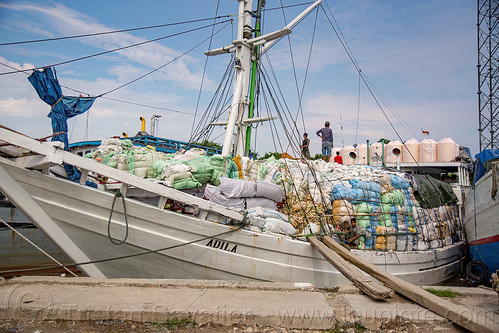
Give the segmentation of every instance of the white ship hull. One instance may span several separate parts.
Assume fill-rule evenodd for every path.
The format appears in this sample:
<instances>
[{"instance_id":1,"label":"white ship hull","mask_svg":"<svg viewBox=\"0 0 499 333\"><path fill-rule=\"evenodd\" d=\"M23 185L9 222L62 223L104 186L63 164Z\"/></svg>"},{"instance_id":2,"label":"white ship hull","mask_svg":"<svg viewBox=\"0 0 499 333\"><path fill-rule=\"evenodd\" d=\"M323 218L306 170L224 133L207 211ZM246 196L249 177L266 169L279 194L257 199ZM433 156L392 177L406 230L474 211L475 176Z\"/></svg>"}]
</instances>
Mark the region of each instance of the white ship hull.
<instances>
[{"instance_id":1,"label":"white ship hull","mask_svg":"<svg viewBox=\"0 0 499 333\"><path fill-rule=\"evenodd\" d=\"M260 233L234 227L158 208L135 200L126 199L129 235L126 244L116 245L109 241L107 227L114 195L110 193L11 164L7 159L0 159L0 166L51 219L89 260L97 263L90 265L80 265L79 269L91 276L113 278L125 277L134 278L172 278L307 282L319 287L329 288L348 281L307 242L293 239L286 236ZM360 256L407 281L419 285L437 284L453 276L459 271L461 242L438 249L423 251L401 252L354 251ZM111 234L117 241L125 236L125 220L120 199L116 204L112 217ZM55 228L40 225L34 220L68 255L72 257L72 248L58 237ZM165 248L165 250L138 256L133 255ZM99 261L123 256L127 258L100 262ZM214 236L231 230L235 230L215 238ZM150 182L133 176L139 182ZM30 208L17 205L22 211ZM82 262L77 257L73 257L74 262Z\"/></svg>"}]
</instances>

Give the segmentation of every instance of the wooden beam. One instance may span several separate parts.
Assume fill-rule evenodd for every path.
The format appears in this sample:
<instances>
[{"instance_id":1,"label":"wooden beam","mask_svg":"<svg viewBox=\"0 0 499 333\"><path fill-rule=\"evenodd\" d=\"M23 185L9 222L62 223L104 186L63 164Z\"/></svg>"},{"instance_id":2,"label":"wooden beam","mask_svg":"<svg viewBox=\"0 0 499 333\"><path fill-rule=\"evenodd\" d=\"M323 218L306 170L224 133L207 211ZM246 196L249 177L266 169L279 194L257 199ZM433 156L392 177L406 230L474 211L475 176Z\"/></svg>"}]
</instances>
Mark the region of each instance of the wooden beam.
<instances>
[{"instance_id":1,"label":"wooden beam","mask_svg":"<svg viewBox=\"0 0 499 333\"><path fill-rule=\"evenodd\" d=\"M5 169L0 164L0 189L16 207L17 207L38 227L43 230L50 230L51 239L62 248L64 248L66 253L70 256L75 263L82 262L89 262L91 261L76 245L56 223L49 216L22 187L19 183L13 179ZM82 265L77 267L91 277L105 278L105 275L94 264Z\"/></svg>"},{"instance_id":2,"label":"wooden beam","mask_svg":"<svg viewBox=\"0 0 499 333\"><path fill-rule=\"evenodd\" d=\"M82 185L85 185L86 183L87 178L88 174L88 170L84 169L81 170L81 175L79 183Z\"/></svg>"},{"instance_id":3,"label":"wooden beam","mask_svg":"<svg viewBox=\"0 0 499 333\"><path fill-rule=\"evenodd\" d=\"M473 332L488 332L492 333L499 332L499 321L487 317L488 313L484 313L481 311L474 313L467 307L455 304L428 292L421 288L413 285L387 272L347 250L328 236L323 237L323 242L342 257L394 290L422 306L455 323Z\"/></svg>"},{"instance_id":4,"label":"wooden beam","mask_svg":"<svg viewBox=\"0 0 499 333\"><path fill-rule=\"evenodd\" d=\"M13 160L17 165L25 168L41 170L55 165L62 165L62 158L58 156L50 155L29 155L31 156L20 157Z\"/></svg>"},{"instance_id":5,"label":"wooden beam","mask_svg":"<svg viewBox=\"0 0 499 333\"><path fill-rule=\"evenodd\" d=\"M48 143L43 143L0 127L0 138L5 141L12 144L29 150L35 153L43 155L54 155L62 158L62 162L73 165L81 169L87 170L121 182L130 185L134 186L167 198L206 210L214 212L234 220L239 221L243 221L243 215L241 211L213 203L208 201L157 183L152 182L120 170L115 169L92 160L84 158L55 147Z\"/></svg>"},{"instance_id":6,"label":"wooden beam","mask_svg":"<svg viewBox=\"0 0 499 333\"><path fill-rule=\"evenodd\" d=\"M370 276L365 274L349 262L344 259L335 252L322 243L316 236L310 236L306 238L318 251L323 257L335 267L356 286L362 291L372 298L378 300L394 297L394 291L374 281Z\"/></svg>"}]
</instances>

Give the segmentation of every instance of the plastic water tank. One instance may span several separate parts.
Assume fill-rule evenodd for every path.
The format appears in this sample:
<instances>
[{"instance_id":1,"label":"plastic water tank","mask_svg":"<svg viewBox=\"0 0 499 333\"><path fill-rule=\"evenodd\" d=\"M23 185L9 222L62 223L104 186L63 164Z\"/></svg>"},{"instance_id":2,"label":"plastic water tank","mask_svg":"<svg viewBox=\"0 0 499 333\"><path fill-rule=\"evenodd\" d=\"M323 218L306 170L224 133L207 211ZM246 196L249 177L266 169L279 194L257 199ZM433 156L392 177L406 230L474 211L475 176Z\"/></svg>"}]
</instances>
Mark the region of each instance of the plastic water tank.
<instances>
[{"instance_id":1,"label":"plastic water tank","mask_svg":"<svg viewBox=\"0 0 499 333\"><path fill-rule=\"evenodd\" d=\"M407 141L406 141L402 151L402 162L418 162L419 160L419 145L418 141L414 138L411 139Z\"/></svg>"},{"instance_id":2,"label":"plastic water tank","mask_svg":"<svg viewBox=\"0 0 499 333\"><path fill-rule=\"evenodd\" d=\"M437 142L432 139L424 139L419 145L419 162L436 162L437 158Z\"/></svg>"},{"instance_id":3,"label":"plastic water tank","mask_svg":"<svg viewBox=\"0 0 499 333\"><path fill-rule=\"evenodd\" d=\"M438 142L437 145L437 162L450 162L455 161L456 157L460 156L459 155L459 145L452 140L451 138L444 138Z\"/></svg>"},{"instance_id":4,"label":"plastic water tank","mask_svg":"<svg viewBox=\"0 0 499 333\"><path fill-rule=\"evenodd\" d=\"M398 148L401 153L403 149L403 146L401 142L397 140L393 140L395 141L390 141L385 147L385 159L386 163L396 163L397 161L397 155L394 154L393 151L394 148ZM400 156L400 162L402 162L402 156Z\"/></svg>"},{"instance_id":5,"label":"plastic water tank","mask_svg":"<svg viewBox=\"0 0 499 333\"><path fill-rule=\"evenodd\" d=\"M352 158L350 153L352 152L356 155L354 146L346 146L342 148L340 155L342 156L344 165L351 165L355 164L356 160L356 158Z\"/></svg>"},{"instance_id":6,"label":"plastic water tank","mask_svg":"<svg viewBox=\"0 0 499 333\"><path fill-rule=\"evenodd\" d=\"M357 164L363 164L363 165L367 164L367 144L359 144L355 149L355 151L357 155Z\"/></svg>"}]
</instances>

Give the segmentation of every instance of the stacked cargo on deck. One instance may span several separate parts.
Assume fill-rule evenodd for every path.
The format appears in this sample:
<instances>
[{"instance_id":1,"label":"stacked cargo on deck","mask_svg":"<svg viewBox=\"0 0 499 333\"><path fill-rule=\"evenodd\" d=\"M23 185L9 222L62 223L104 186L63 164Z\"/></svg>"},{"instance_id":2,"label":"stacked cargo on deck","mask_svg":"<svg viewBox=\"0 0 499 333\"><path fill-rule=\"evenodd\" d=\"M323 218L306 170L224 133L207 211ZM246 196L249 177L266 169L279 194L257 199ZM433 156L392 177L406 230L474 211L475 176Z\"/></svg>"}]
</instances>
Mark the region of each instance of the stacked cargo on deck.
<instances>
[{"instance_id":1,"label":"stacked cargo on deck","mask_svg":"<svg viewBox=\"0 0 499 333\"><path fill-rule=\"evenodd\" d=\"M147 178L154 178L166 185L180 190L204 188L204 197L213 202L238 209L247 209L250 228L289 235L317 233L318 231L344 238L353 216L364 230L357 248L384 251L411 251L442 247L450 244L457 239L461 228L456 206L448 200L450 204L427 202L423 193L437 191L439 186L428 181L426 189L418 190L420 202L415 195L415 180L407 177L405 173L361 165L341 165L320 160L303 162L298 160L270 158L266 160L253 160L246 157L232 159L218 155L207 156L203 150L197 149L170 154L159 153L152 148L134 147L130 142L110 139L105 141L90 157L108 165ZM276 206L283 201L278 213Z\"/></svg>"}]
</instances>

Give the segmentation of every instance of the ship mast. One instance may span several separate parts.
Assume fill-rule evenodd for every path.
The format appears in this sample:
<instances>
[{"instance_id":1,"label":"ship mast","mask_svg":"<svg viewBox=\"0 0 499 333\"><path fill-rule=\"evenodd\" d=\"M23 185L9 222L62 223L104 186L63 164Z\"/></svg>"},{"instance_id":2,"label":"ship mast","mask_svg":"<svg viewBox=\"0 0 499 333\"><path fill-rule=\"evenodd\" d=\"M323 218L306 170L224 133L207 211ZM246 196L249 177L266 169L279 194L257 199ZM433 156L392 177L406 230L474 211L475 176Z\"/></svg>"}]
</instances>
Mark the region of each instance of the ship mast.
<instances>
[{"instance_id":1,"label":"ship mast","mask_svg":"<svg viewBox=\"0 0 499 333\"><path fill-rule=\"evenodd\" d=\"M238 28L237 40L233 41L231 45L205 52L207 56L223 54L231 52L235 52L235 77L233 98L227 122L212 123L211 125L221 125L226 126L226 132L223 146L222 155L245 156L245 149L247 128L253 123L276 119L273 117L248 118L247 113L249 106L249 91L252 63L252 54L257 47L263 44L262 53L280 38L290 33L292 28L304 17L322 2L322 0L318 0L310 6L289 24L284 28L268 34L260 36L252 36L251 20L252 14L252 0L239 0Z\"/></svg>"},{"instance_id":2,"label":"ship mast","mask_svg":"<svg viewBox=\"0 0 499 333\"><path fill-rule=\"evenodd\" d=\"M255 90L257 74L257 69L259 53L259 46L254 47L254 57L252 61L251 75L250 90L250 101L248 114L248 118L253 118L254 114L255 100ZM259 37L261 34L261 18L262 8L265 4L265 0L258 0L258 4L257 8L255 26L255 37ZM248 126L246 129L245 146L245 155L249 156L250 152L251 134L252 127Z\"/></svg>"}]
</instances>

